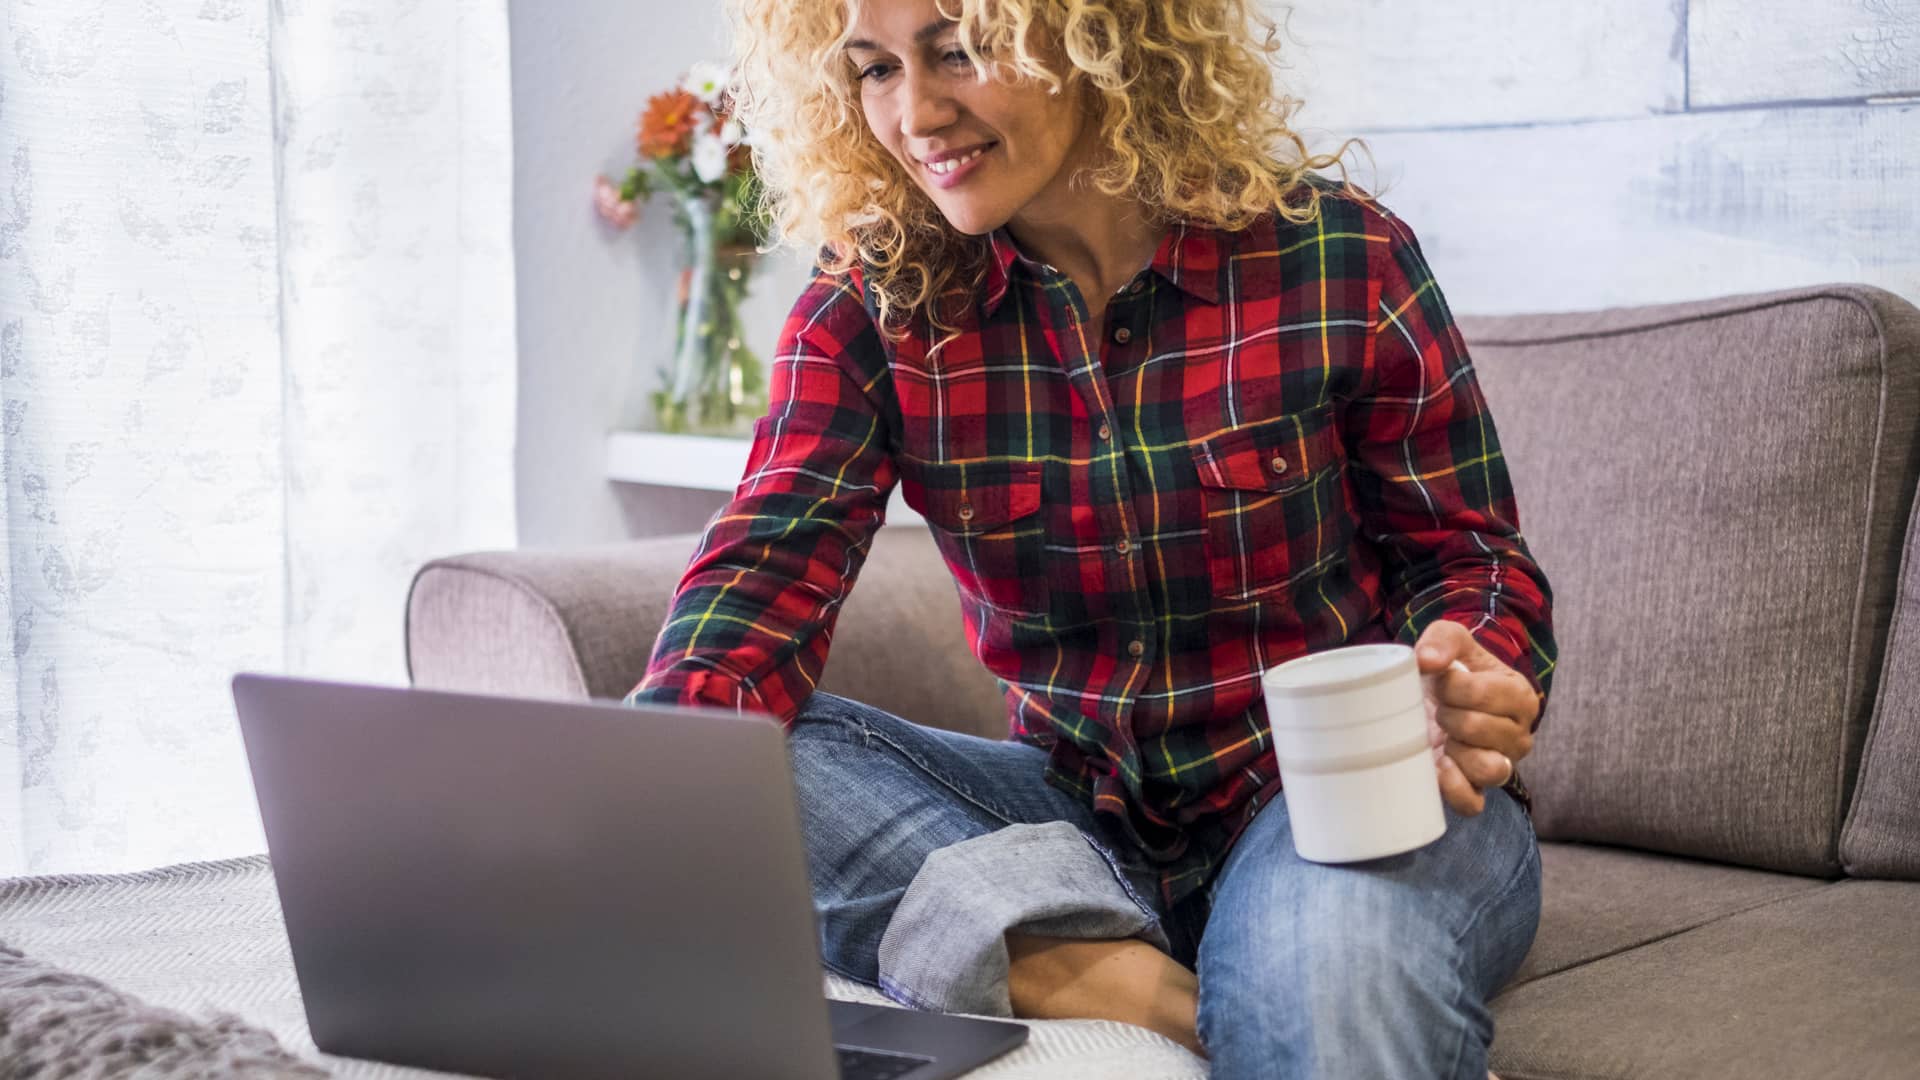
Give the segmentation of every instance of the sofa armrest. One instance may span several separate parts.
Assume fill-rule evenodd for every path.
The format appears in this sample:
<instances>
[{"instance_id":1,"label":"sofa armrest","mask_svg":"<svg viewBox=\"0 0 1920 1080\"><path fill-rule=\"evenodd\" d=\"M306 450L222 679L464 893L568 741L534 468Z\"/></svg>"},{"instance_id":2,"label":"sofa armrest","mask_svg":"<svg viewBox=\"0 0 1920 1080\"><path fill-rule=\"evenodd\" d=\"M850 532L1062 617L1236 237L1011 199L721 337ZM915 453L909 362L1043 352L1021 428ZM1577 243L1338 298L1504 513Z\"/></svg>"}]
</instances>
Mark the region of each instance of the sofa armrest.
<instances>
[{"instance_id":1,"label":"sofa armrest","mask_svg":"<svg viewBox=\"0 0 1920 1080\"><path fill-rule=\"evenodd\" d=\"M407 600L405 637L409 675L415 686L509 696L620 699L637 683L697 537L692 534L574 548L476 552L432 560L416 573ZM822 689L863 701L922 724L995 738L1007 735L1007 708L994 680L968 650L953 584L929 536L914 527L884 527L839 621Z\"/></svg>"}]
</instances>

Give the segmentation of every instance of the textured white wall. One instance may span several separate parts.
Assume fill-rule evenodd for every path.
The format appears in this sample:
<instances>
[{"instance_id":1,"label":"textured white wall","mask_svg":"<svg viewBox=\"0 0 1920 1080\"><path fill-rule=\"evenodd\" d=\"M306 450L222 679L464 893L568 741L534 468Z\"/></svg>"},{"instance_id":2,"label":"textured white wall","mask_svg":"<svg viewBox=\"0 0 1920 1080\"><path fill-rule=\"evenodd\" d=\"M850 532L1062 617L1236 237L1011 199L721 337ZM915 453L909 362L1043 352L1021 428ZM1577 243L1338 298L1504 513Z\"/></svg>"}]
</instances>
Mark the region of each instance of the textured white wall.
<instances>
[{"instance_id":1,"label":"textured white wall","mask_svg":"<svg viewBox=\"0 0 1920 1080\"><path fill-rule=\"evenodd\" d=\"M1300 0L1268 5L1276 17L1291 14L1282 76L1306 103L1298 118L1320 149L1359 133L1373 150L1384 202L1414 227L1455 312L1504 313L1646 304L1835 281L1876 284L1920 303L1920 0L1617 0L1604 4L1502 0L1446 7L1407 0Z\"/></svg>"},{"instance_id":2,"label":"textured white wall","mask_svg":"<svg viewBox=\"0 0 1920 1080\"><path fill-rule=\"evenodd\" d=\"M568 5L516 0L509 4L514 128L514 224L520 381L517 454L520 543L530 547L563 545L698 528L716 503L716 495L613 484L604 477L605 434L644 423L660 359L670 349L679 240L664 202L653 202L635 228L622 235L603 226L591 209L591 182L597 172L615 175L632 163L634 124L648 96L670 87L693 60L725 58L724 21L718 4L582 0ZM770 352L783 315L805 280L806 267L787 262L767 267L750 314L763 357Z\"/></svg>"},{"instance_id":3,"label":"textured white wall","mask_svg":"<svg viewBox=\"0 0 1920 1080\"><path fill-rule=\"evenodd\" d=\"M1920 0L1497 0L1441 5L1425 0L1269 0L1291 40L1279 73L1308 103L1297 119L1318 149L1359 133L1374 149L1384 201L1414 226L1457 313L1571 310L1687 299L1837 280L1873 283L1920 302ZM523 544L571 543L698 527L718 496L607 484L600 474L605 431L641 420L656 357L671 328L670 284L677 262L672 227L658 207L634 236L608 237L587 211L591 173L623 164L634 112L692 58L724 54L719 5L598 0L561 6L518 0L512 11L521 372L520 526ZM752 330L765 356L807 268L792 258L767 269L756 291Z\"/></svg>"}]
</instances>

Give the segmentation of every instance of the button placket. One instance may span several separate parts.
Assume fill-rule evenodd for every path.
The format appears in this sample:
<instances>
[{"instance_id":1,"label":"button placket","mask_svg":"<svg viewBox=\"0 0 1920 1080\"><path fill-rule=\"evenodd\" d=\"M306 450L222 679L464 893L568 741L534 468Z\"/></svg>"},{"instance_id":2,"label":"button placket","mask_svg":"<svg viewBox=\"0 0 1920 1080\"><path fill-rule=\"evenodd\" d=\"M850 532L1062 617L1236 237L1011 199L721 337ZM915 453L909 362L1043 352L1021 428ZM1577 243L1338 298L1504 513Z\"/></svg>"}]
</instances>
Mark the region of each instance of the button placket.
<instances>
[{"instance_id":1,"label":"button placket","mask_svg":"<svg viewBox=\"0 0 1920 1080\"><path fill-rule=\"evenodd\" d=\"M1127 456L1120 450L1112 424L1119 419L1099 353L1103 347L1100 335L1088 340L1077 335L1062 335L1062 344L1086 342L1097 355L1075 355L1072 349L1060 358L1067 363L1070 384L1079 393L1095 425L1091 433L1099 444L1089 448L1095 486L1111 485L1112 501L1101 509L1100 519L1107 536L1116 536L1109 549L1130 553L1140 548L1131 538L1135 531L1131 513L1132 495ZM1137 626L1149 622L1155 617L1137 559L1128 557L1124 574L1135 582L1133 589L1117 584L1108 594L1116 616ZM1132 695L1149 676L1143 665L1125 665L1113 688L1119 699L1112 706L1111 723L1123 739L1131 740ZM1084 310L1071 301L1076 294L1069 292L1067 302L1058 304L1054 312L1088 330ZM1140 660L1146 654L1146 642L1134 637L1125 644L1130 660ZM1104 318L1121 318L1133 305L1115 304ZM1121 337L1131 340L1131 330Z\"/></svg>"}]
</instances>

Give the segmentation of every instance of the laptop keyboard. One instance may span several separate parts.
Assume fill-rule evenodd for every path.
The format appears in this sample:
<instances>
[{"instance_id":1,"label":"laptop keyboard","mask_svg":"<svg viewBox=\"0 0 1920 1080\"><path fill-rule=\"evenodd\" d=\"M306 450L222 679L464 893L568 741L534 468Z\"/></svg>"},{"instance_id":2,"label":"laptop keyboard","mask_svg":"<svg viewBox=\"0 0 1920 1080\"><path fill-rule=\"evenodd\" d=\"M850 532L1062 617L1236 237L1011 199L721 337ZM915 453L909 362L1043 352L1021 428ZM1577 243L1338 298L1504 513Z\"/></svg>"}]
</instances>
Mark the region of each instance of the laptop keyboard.
<instances>
[{"instance_id":1,"label":"laptop keyboard","mask_svg":"<svg viewBox=\"0 0 1920 1080\"><path fill-rule=\"evenodd\" d=\"M933 1059L843 1046L836 1046L842 1080L894 1080L910 1073L924 1065L931 1063Z\"/></svg>"}]
</instances>

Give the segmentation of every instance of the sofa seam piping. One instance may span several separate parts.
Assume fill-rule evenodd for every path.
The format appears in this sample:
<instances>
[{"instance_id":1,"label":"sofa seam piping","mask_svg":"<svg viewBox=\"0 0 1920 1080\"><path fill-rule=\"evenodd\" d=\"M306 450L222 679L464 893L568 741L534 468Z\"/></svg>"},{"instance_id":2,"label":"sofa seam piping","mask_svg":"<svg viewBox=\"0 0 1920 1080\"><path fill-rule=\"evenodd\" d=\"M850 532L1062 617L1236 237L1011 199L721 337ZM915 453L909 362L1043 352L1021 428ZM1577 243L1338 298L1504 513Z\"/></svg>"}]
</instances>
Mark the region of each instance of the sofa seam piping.
<instances>
[{"instance_id":1,"label":"sofa seam piping","mask_svg":"<svg viewBox=\"0 0 1920 1080\"><path fill-rule=\"evenodd\" d=\"M1826 299L1833 299L1864 305L1865 300L1854 291L1860 286L1848 284L1838 287L1826 286L1801 294L1773 295L1771 299L1754 300L1737 306L1672 317L1668 319L1607 329L1539 336L1499 337L1476 337L1468 341L1469 347L1544 345L1608 338L1675 327L1750 313L1773 307L1782 307ZM1512 319L1529 317L1524 315L1483 315L1467 317L1471 319ZM1632 307L1586 312L1549 313L1563 316L1572 314L1597 315L1607 310L1630 311Z\"/></svg>"},{"instance_id":2,"label":"sofa seam piping","mask_svg":"<svg viewBox=\"0 0 1920 1080\"><path fill-rule=\"evenodd\" d=\"M1841 728L1841 744L1834 778L1836 783L1832 806L1835 825L1831 840L1831 862L1845 874L1845 864L1840 854L1853 799L1858 792L1885 693L1885 657L1883 653L1881 671L1874 674L1874 693L1868 705L1868 721L1862 734L1860 759L1855 774L1855 790L1849 794L1846 783L1848 765L1846 727ZM1847 669L1850 682L1858 666L1864 673L1864 658L1859 656L1869 568L1873 553L1872 534L1873 514L1880 485L1877 467L1868 469L1868 487L1860 549L1860 571L1851 618ZM1874 330L1879 347L1879 396L1872 460L1879 465L1885 445L1890 373L1887 327L1873 306L1856 297L1855 302L1866 315ZM1896 568L1886 642L1890 655L1894 628L1900 612L1901 587L1908 567L1903 545L1899 564ZM1901 528L1903 540L1907 528Z\"/></svg>"},{"instance_id":3,"label":"sofa seam piping","mask_svg":"<svg viewBox=\"0 0 1920 1080\"><path fill-rule=\"evenodd\" d=\"M1841 881L1821 881L1812 887L1764 900L1682 927L1663 933L1651 938L1582 960L1567 967L1534 977L1525 983L1518 984L1514 989L1571 973L1592 964L1659 943L1752 911L1799 898L1845 882ZM1496 997L1507 992L1505 987Z\"/></svg>"}]
</instances>

